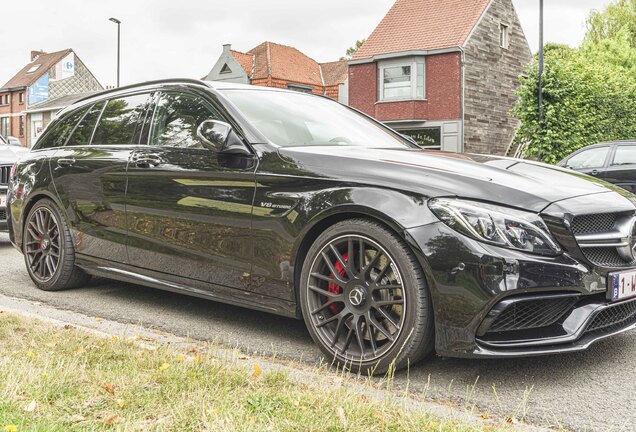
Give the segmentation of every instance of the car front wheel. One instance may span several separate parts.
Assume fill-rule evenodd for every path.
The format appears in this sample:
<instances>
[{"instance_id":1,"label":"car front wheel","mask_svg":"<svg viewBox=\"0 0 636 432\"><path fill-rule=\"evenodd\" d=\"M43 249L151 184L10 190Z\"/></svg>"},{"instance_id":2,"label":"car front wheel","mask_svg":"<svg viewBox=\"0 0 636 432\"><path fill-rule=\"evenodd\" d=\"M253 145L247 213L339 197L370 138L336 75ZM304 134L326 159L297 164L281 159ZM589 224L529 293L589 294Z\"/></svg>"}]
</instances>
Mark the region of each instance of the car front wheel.
<instances>
[{"instance_id":1,"label":"car front wheel","mask_svg":"<svg viewBox=\"0 0 636 432\"><path fill-rule=\"evenodd\" d=\"M75 254L71 234L58 207L50 199L42 199L36 203L30 211L25 222L23 241L23 251L28 272L31 278L38 288L48 291L54 291L73 288L88 282L90 277L75 265Z\"/></svg>"},{"instance_id":2,"label":"car front wheel","mask_svg":"<svg viewBox=\"0 0 636 432\"><path fill-rule=\"evenodd\" d=\"M421 266L411 251L398 236L378 223L361 219L344 221L334 225L321 234L308 251L301 276L301 305L304 319L312 337L327 357L355 371L382 373L392 367L399 369L418 361L431 352L434 346L432 305Z\"/></svg>"}]
</instances>

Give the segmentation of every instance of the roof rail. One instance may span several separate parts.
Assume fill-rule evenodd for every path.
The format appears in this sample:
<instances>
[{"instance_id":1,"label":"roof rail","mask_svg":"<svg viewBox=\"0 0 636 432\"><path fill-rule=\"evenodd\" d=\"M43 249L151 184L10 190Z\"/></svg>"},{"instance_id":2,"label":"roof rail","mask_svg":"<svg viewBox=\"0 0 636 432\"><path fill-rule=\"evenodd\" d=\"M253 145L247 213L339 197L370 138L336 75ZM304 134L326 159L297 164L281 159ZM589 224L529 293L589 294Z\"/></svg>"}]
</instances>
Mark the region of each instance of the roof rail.
<instances>
[{"instance_id":1,"label":"roof rail","mask_svg":"<svg viewBox=\"0 0 636 432\"><path fill-rule=\"evenodd\" d=\"M191 84L196 84L209 86L209 84L202 80L187 78L171 78L169 79L165 79L148 81L124 86L106 90L93 94L78 100L74 103L82 102L96 97L100 97L105 95L127 90L151 85L164 84L172 84L170 83L178 84L182 83Z\"/></svg>"}]
</instances>

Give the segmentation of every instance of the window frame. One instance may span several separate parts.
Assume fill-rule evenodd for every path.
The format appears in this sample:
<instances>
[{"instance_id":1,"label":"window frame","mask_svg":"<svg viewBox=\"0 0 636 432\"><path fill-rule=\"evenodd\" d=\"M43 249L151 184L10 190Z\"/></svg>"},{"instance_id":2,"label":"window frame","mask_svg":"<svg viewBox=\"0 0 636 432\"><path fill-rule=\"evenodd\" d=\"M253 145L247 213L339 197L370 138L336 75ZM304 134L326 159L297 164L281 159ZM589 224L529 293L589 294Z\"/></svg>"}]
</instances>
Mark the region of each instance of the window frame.
<instances>
[{"instance_id":1,"label":"window frame","mask_svg":"<svg viewBox=\"0 0 636 432\"><path fill-rule=\"evenodd\" d=\"M143 144L141 141L143 134L143 130L149 110L154 109L156 91L144 89L144 90L114 95L94 101L91 107L100 102L105 102L100 114L96 122L88 146L114 146L118 147L129 146L133 146ZM143 111L138 120L132 138L132 142L127 144L120 143L114 144L101 144L93 142L100 123L106 109L111 101L135 96L146 95ZM84 117L90 110L90 107L89 109L78 123L78 125L83 121Z\"/></svg>"},{"instance_id":2,"label":"window frame","mask_svg":"<svg viewBox=\"0 0 636 432\"><path fill-rule=\"evenodd\" d=\"M565 163L565 167L570 169L577 170L587 170L600 169L607 168L609 161L613 154L613 150L611 144L601 145L597 147L589 148L585 148L578 151L570 156ZM600 166L590 167L576 168L569 165L572 159L584 153L599 149L608 149L603 162Z\"/></svg>"},{"instance_id":3,"label":"window frame","mask_svg":"<svg viewBox=\"0 0 636 432\"><path fill-rule=\"evenodd\" d=\"M500 22L499 27L499 44L500 48L508 50L510 46L510 25L506 23L502 22Z\"/></svg>"},{"instance_id":4,"label":"window frame","mask_svg":"<svg viewBox=\"0 0 636 432\"><path fill-rule=\"evenodd\" d=\"M422 101L427 101L427 83L426 56L413 57L391 60L385 60L378 62L378 102ZM411 66L411 92L409 97L386 98L384 94L385 90L384 83L385 70L405 66ZM422 82L423 88L423 95L420 97L417 96L418 81L418 64L423 66Z\"/></svg>"}]
</instances>

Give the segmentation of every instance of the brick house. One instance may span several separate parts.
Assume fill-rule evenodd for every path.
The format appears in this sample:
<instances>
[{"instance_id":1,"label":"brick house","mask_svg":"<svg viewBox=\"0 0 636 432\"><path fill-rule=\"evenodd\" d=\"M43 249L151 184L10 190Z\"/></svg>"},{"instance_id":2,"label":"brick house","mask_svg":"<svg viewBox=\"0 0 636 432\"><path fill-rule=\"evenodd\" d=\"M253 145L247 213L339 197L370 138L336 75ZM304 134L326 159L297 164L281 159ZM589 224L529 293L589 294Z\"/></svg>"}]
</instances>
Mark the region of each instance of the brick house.
<instances>
[{"instance_id":1,"label":"brick house","mask_svg":"<svg viewBox=\"0 0 636 432\"><path fill-rule=\"evenodd\" d=\"M295 48L270 42L265 42L245 53L230 49L231 45L227 44L223 46L223 52L209 73L204 79L214 81L225 81L295 90L328 96L343 103L347 103L347 81L348 77L346 60L324 63L319 63Z\"/></svg>"},{"instance_id":2,"label":"brick house","mask_svg":"<svg viewBox=\"0 0 636 432\"><path fill-rule=\"evenodd\" d=\"M398 0L349 63L349 104L402 132L411 135L421 144L453 151L504 154L509 150L518 122L509 115L516 99L514 94L519 84L519 77L532 59L532 54L511 0Z\"/></svg>"},{"instance_id":3,"label":"brick house","mask_svg":"<svg viewBox=\"0 0 636 432\"><path fill-rule=\"evenodd\" d=\"M62 51L47 53L43 51L31 51L31 61L25 66L0 89L0 133L4 136L14 136L18 138L23 146L30 146L60 108L58 103L49 110L34 110L33 107L58 99L64 100L66 96L81 93L93 92L103 90L102 86L86 66L70 48Z\"/></svg>"}]
</instances>

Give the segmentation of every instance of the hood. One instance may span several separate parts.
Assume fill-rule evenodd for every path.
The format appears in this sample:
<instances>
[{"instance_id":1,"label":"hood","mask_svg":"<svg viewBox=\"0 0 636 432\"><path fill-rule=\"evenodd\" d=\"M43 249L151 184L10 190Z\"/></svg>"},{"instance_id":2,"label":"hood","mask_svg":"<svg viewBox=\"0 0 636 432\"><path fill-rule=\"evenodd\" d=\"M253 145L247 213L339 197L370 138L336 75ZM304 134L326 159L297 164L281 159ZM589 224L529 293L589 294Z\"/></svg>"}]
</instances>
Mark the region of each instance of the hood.
<instances>
[{"instance_id":1,"label":"hood","mask_svg":"<svg viewBox=\"0 0 636 432\"><path fill-rule=\"evenodd\" d=\"M435 151L403 149L376 149L342 146L283 147L278 151L282 157L317 176L336 177L342 180L376 185L420 193L428 197L454 196L496 203L539 212L552 203L575 197L606 193L625 196L626 192L612 185L592 177L573 171L545 164L515 159L482 155L467 155Z\"/></svg>"},{"instance_id":2,"label":"hood","mask_svg":"<svg viewBox=\"0 0 636 432\"><path fill-rule=\"evenodd\" d=\"M23 147L14 146L10 145L0 145L0 165L7 165L12 164L18 161L31 150Z\"/></svg>"}]
</instances>

